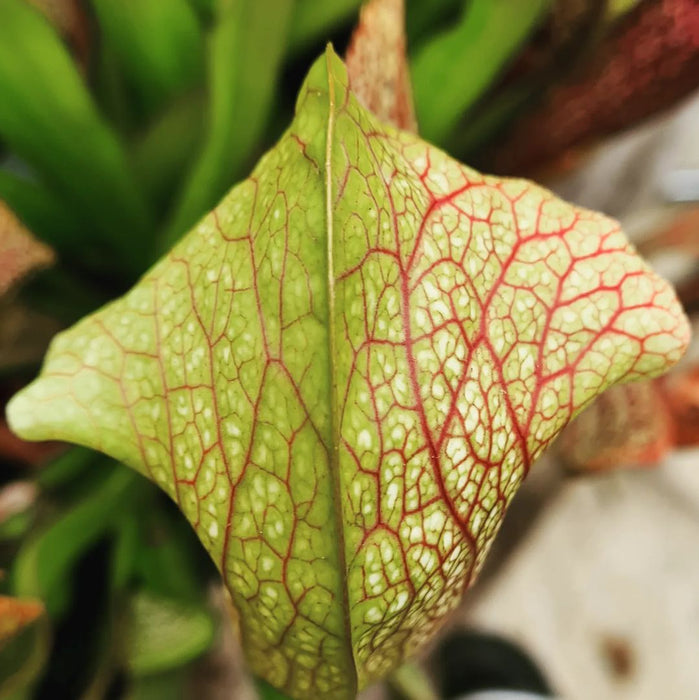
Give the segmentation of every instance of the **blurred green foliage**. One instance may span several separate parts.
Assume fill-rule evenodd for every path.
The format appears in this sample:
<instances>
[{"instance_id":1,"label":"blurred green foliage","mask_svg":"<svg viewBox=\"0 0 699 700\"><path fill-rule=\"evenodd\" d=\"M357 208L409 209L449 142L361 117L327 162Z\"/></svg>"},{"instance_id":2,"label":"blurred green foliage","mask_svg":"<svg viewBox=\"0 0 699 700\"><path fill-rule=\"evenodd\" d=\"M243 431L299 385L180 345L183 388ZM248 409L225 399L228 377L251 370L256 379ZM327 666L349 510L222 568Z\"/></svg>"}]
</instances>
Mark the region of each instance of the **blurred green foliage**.
<instances>
[{"instance_id":1,"label":"blurred green foliage","mask_svg":"<svg viewBox=\"0 0 699 700\"><path fill-rule=\"evenodd\" d=\"M10 155L0 169L0 195L38 237L52 244L75 278L107 280L110 294L123 290L245 174L290 119L294 97L308 63L331 38L343 48L358 14L359 1L273 0L86 0L81 4L91 37L88 53L79 64L49 21L25 0L4 0L0 9L0 139ZM449 149L464 114L468 114L544 17L552 0L437 0L433 3L409 2L407 10L415 98L423 136ZM62 311L69 321L76 316L71 303ZM54 306L56 287L46 289Z\"/></svg>"},{"instance_id":2,"label":"blurred green foliage","mask_svg":"<svg viewBox=\"0 0 699 700\"><path fill-rule=\"evenodd\" d=\"M308 65L330 39L343 52L357 17L360 0L67 0L89 38L84 53L39 10L40 0L0 0L0 196L36 236L53 246L59 263L24 287L24 301L68 324L123 291L215 203L275 141L290 120L297 92ZM21 511L0 519L0 567L8 568L0 593L40 598L46 605L53 640L48 661L43 663L47 634L36 635L36 652L20 687L0 687L0 698L69 697L175 698L181 695L189 663L202 654L215 639L216 615L208 603L207 587L216 574L188 526L162 494L131 471L87 450L70 449L35 474L38 496ZM521 99L499 100L493 89L518 52L546 18L553 0L410 0L407 4L407 27L417 112L423 135L463 159L477 150L488 128L469 132L468 123L495 109L501 125L519 109ZM26 470L2 456L1 486L26 475ZM24 367L11 380L14 384L37 369ZM11 663L7 650L0 647L0 670Z\"/></svg>"},{"instance_id":3,"label":"blurred green foliage","mask_svg":"<svg viewBox=\"0 0 699 700\"><path fill-rule=\"evenodd\" d=\"M526 40L551 4L552 0L474 0L464 7L460 17L453 27L427 42L417 51L410 66L421 134L427 140L438 143L445 143L456 128L462 115L470 110L495 78L499 75L516 50Z\"/></svg>"}]
</instances>

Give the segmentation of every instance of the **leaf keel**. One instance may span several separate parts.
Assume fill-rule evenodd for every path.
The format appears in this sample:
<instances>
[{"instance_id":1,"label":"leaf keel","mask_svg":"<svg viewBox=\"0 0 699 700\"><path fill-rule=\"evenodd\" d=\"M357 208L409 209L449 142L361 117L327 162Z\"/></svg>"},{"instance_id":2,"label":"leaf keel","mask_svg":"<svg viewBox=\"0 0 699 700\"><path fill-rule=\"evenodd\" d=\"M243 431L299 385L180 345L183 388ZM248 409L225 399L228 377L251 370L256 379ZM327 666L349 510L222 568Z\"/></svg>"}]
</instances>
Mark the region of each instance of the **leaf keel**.
<instances>
[{"instance_id":1,"label":"leaf keel","mask_svg":"<svg viewBox=\"0 0 699 700\"><path fill-rule=\"evenodd\" d=\"M8 411L14 431L28 439L60 438L101 450L147 474L176 500L220 568L240 615L244 643L253 672L297 698L345 698L397 666L433 633L478 572L508 504L533 460L577 412L611 383L660 374L680 357L688 341L688 324L671 288L636 255L613 220L566 204L530 182L482 176L413 136L381 124L353 99L342 63L330 52L313 66L299 98L296 117L288 132L245 180L127 295L55 338L40 378L14 398Z\"/></svg>"}]
</instances>

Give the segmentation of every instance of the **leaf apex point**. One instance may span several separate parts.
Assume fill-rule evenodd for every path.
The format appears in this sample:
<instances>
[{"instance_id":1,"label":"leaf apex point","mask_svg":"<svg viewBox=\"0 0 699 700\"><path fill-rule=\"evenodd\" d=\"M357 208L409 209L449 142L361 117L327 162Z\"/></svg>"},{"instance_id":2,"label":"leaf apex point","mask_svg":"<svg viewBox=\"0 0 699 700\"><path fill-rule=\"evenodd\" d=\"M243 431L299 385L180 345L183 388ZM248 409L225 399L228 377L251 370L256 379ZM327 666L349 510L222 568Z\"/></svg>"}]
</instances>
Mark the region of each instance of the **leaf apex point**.
<instances>
[{"instance_id":1,"label":"leaf apex point","mask_svg":"<svg viewBox=\"0 0 699 700\"><path fill-rule=\"evenodd\" d=\"M31 402L27 399L24 389L11 398L6 407L6 419L11 430L14 434L23 439L30 439L31 428L33 424L31 406Z\"/></svg>"}]
</instances>

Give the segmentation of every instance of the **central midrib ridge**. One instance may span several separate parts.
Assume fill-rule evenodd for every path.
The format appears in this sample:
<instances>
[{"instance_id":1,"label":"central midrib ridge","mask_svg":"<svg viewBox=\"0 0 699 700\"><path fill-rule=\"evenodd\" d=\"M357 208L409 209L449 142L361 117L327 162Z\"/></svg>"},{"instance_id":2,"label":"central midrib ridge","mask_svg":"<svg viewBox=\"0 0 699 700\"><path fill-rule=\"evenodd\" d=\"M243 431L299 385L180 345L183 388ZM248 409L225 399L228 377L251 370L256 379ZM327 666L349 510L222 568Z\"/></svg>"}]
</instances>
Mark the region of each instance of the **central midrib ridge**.
<instances>
[{"instance_id":1,"label":"central midrib ridge","mask_svg":"<svg viewBox=\"0 0 699 700\"><path fill-rule=\"evenodd\" d=\"M343 617L345 628L345 638L348 643L349 659L353 673L353 687L349 689L353 698L358 688L358 677L353 645L350 612L342 503L341 476L339 466L340 425L339 420L336 362L335 281L333 234L332 146L334 138L335 100L335 88L331 62L331 54L326 51L326 65L328 85L328 118L326 136L325 169L325 194L327 257L328 352L330 391L331 439L328 448L329 468L333 491L333 502L337 535L338 560L341 576L340 584L342 595Z\"/></svg>"}]
</instances>

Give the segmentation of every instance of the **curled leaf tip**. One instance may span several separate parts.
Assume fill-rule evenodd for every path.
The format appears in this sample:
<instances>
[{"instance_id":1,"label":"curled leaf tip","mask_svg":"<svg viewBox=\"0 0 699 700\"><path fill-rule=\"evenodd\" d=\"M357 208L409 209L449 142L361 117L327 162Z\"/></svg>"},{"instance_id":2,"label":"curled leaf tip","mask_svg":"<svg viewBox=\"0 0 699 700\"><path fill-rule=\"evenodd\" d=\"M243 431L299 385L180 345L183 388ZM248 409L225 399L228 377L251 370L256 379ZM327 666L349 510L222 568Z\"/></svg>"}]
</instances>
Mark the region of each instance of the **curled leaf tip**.
<instances>
[{"instance_id":1,"label":"curled leaf tip","mask_svg":"<svg viewBox=\"0 0 699 700\"><path fill-rule=\"evenodd\" d=\"M395 668L433 634L479 570L507 506L536 456L594 396L613 383L660 374L679 358L688 342L688 325L671 287L649 269L610 218L567 204L531 182L481 175L407 132L386 127L354 99L343 64L331 51L309 71L291 128L243 181L126 295L55 338L40 377L11 402L9 416L15 431L30 439L59 438L100 449L145 473L176 500L220 569L240 616L242 637L253 672L296 698L345 698Z\"/></svg>"}]
</instances>

